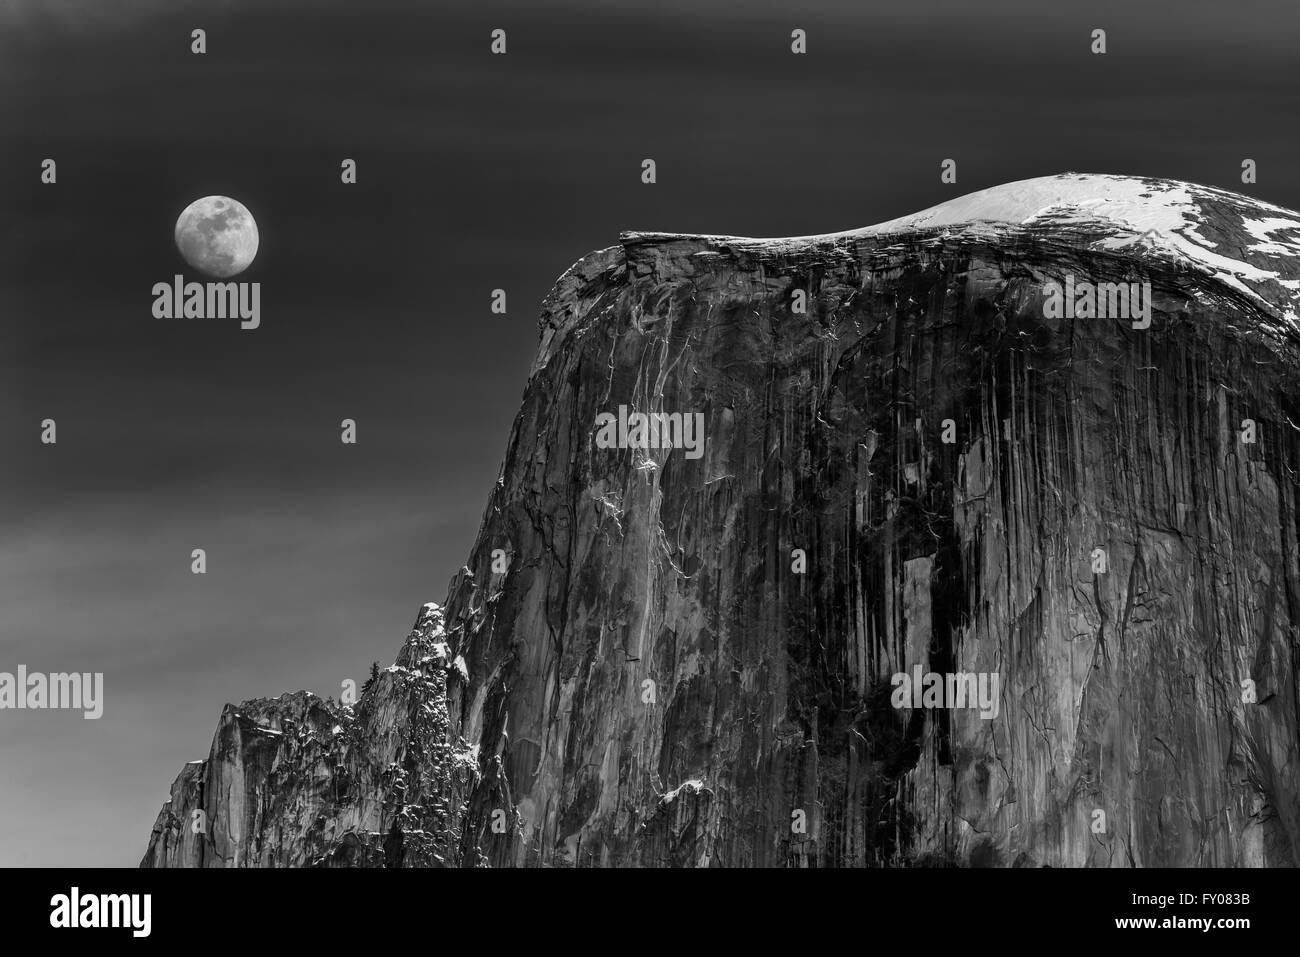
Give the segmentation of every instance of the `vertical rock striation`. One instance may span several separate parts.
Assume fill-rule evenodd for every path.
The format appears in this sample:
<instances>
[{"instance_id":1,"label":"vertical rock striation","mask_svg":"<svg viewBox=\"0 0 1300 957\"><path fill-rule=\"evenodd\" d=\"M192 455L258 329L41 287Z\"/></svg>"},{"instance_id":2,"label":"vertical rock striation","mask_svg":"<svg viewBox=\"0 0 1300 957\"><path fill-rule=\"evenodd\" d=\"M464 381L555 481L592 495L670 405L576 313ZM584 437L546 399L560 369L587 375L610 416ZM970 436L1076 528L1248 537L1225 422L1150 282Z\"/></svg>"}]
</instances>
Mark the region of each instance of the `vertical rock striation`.
<instances>
[{"instance_id":1,"label":"vertical rock striation","mask_svg":"<svg viewBox=\"0 0 1300 957\"><path fill-rule=\"evenodd\" d=\"M1009 866L1287 866L1300 863L1296 629L1300 614L1297 520L1300 216L1241 196L1167 181L1067 175L1004 186L868 230L786 241L635 233L573 265L543 305L540 348L478 538L440 613L429 605L398 660L351 712L302 693L226 709L209 759L182 771L151 838L145 865L448 864L607 866L836 866L946 864ZM598 416L628 412L703 415L703 449L605 448L596 440ZM915 670L996 677L996 711L899 705L893 676ZM1150 324L1046 307L1049 284L1150 283ZM196 837L184 825L195 808L206 811L210 833Z\"/></svg>"}]
</instances>

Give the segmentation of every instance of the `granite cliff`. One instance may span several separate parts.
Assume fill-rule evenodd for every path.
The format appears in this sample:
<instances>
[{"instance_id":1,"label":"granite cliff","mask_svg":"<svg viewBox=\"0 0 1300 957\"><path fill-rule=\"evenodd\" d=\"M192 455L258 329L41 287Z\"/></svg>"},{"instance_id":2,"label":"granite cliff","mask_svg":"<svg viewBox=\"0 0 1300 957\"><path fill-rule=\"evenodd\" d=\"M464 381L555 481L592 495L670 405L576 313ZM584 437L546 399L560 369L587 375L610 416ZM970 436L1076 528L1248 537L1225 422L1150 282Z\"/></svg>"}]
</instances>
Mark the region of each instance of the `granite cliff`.
<instances>
[{"instance_id":1,"label":"granite cliff","mask_svg":"<svg viewBox=\"0 0 1300 957\"><path fill-rule=\"evenodd\" d=\"M1300 759L1296 678L1300 591L1296 479L1300 460L1300 215L1228 192L1164 180L1069 174L1002 186L866 230L783 240L631 232L568 269L542 307L540 347L475 546L442 606L426 605L396 662L349 708L303 693L226 708L207 759L184 768L152 832L144 866L863 866L1288 866L1300 864ZM994 678L996 713L897 695L898 676L933 672ZM702 443L637 441L636 414L700 418ZM597 424L619 417L612 448Z\"/></svg>"}]
</instances>

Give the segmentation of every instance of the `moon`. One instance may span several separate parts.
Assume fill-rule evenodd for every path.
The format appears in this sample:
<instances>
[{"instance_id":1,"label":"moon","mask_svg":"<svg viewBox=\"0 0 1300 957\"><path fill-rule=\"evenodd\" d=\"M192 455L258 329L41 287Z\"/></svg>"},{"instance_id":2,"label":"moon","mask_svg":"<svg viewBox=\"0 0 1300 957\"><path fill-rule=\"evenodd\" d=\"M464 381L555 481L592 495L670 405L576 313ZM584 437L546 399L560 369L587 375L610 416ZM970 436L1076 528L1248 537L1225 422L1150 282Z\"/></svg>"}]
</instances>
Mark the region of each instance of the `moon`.
<instances>
[{"instance_id":1,"label":"moon","mask_svg":"<svg viewBox=\"0 0 1300 957\"><path fill-rule=\"evenodd\" d=\"M253 216L243 204L229 197L213 195L196 200L186 207L176 222L174 237L178 250L189 265L205 275L220 278L227 278L241 273L251 264L257 253L259 245L259 232Z\"/></svg>"}]
</instances>

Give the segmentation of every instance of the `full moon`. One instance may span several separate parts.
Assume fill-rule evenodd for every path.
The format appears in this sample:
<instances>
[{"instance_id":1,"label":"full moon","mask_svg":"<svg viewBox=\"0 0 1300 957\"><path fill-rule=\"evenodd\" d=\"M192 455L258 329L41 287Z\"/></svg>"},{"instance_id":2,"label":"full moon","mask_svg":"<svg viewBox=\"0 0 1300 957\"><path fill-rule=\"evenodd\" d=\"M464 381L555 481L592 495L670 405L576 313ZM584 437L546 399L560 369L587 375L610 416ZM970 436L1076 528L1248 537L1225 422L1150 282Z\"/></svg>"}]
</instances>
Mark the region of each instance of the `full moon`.
<instances>
[{"instance_id":1,"label":"full moon","mask_svg":"<svg viewBox=\"0 0 1300 957\"><path fill-rule=\"evenodd\" d=\"M185 208L176 222L174 237L177 247L185 261L196 270L213 277L226 278L239 274L249 266L255 257L259 246L259 235L255 219L243 204L229 197L213 195L198 199Z\"/></svg>"}]
</instances>

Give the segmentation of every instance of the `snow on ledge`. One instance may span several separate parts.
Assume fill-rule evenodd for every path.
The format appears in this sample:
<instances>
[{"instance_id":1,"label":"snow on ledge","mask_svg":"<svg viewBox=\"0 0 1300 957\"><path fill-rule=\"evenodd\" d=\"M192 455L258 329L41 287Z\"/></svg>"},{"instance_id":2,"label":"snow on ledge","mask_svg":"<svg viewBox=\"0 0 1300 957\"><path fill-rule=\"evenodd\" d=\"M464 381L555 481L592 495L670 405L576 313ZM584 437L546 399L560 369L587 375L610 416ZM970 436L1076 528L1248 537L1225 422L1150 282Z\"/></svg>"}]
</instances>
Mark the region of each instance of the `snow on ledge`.
<instances>
[{"instance_id":1,"label":"snow on ledge","mask_svg":"<svg viewBox=\"0 0 1300 957\"><path fill-rule=\"evenodd\" d=\"M979 223L1082 230L1103 235L1087 243L1092 249L1127 250L1182 261L1230 286L1300 332L1300 213L1225 190L1173 180L1104 174L1067 173L1013 182L970 193L930 208L871 226L838 232L785 238L751 238L734 236L625 232L624 241L642 241L695 239L752 251L778 253L797 246L872 238L946 227L969 227ZM1229 232L1227 240L1204 236L1203 228L1211 223Z\"/></svg>"}]
</instances>

